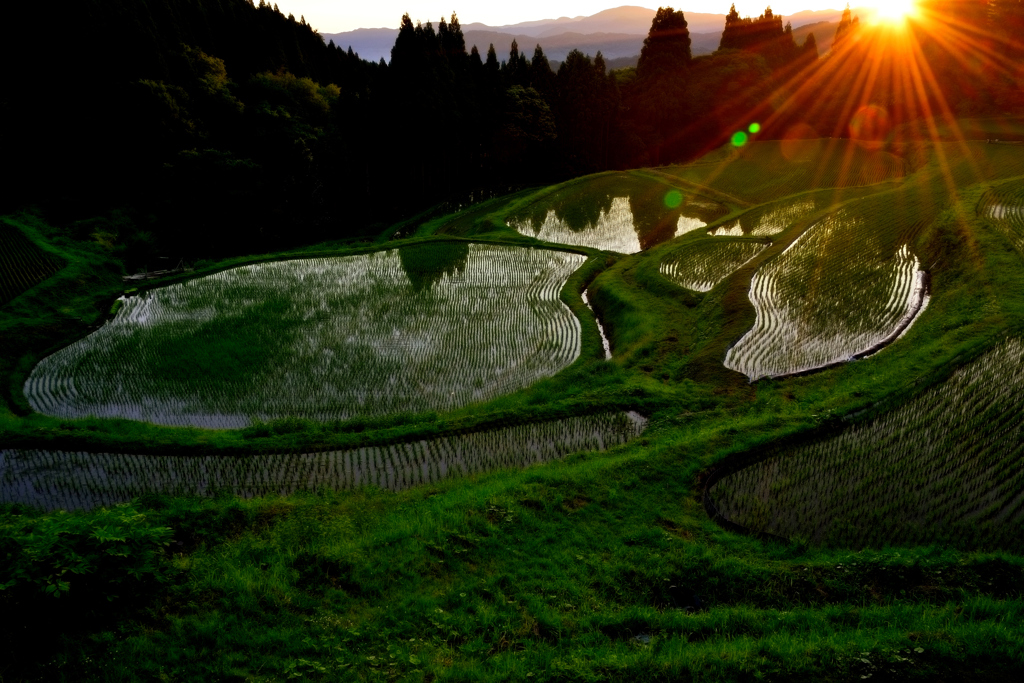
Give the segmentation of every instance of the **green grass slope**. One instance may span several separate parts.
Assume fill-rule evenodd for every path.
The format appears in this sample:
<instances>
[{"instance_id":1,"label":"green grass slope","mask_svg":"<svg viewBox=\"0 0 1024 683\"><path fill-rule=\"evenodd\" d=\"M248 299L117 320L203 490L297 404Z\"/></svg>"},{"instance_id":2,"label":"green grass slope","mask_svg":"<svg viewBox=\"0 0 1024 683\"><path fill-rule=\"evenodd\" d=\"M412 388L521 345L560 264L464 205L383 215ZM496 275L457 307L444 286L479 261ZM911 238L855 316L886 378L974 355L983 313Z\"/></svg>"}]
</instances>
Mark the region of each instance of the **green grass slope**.
<instances>
[{"instance_id":1,"label":"green grass slope","mask_svg":"<svg viewBox=\"0 0 1024 683\"><path fill-rule=\"evenodd\" d=\"M9 220L0 221L0 305L6 303L59 270L62 264L60 259L40 248L26 237L17 224Z\"/></svg>"},{"instance_id":2,"label":"green grass slope","mask_svg":"<svg viewBox=\"0 0 1024 683\"><path fill-rule=\"evenodd\" d=\"M522 470L514 457L498 468L396 491L373 488L245 499L144 496L127 507L62 515L9 506L0 520L0 604L9 618L0 623L4 679L224 681L332 680L485 681L846 681L850 680L1003 681L1024 677L1024 560L1010 533L981 544L967 534L936 534L916 520L913 534L878 520L868 536L849 529L850 514L885 511L974 497L984 520L1014 516L1015 474L995 488L999 472L1013 472L1015 451L999 445L1022 424L1011 395L1004 411L948 392L961 369L1024 330L1024 269L1007 214L990 209L1014 197L1024 161L1014 146L952 141L867 151L844 140L820 140L789 149L774 141L722 149L689 166L598 175L481 203L455 214L403 225L388 247L450 239L538 246L508 223L524 214L592 225L611 210L607 198L647 195L646 220L666 233L633 256L576 245L587 258L558 294L581 322L581 357L562 372L517 393L451 412L392 415L337 422L276 421L238 430L175 429L115 420L53 418L24 412L14 388L0 429L8 447L90 452L234 457L250 453L303 453L333 449L420 448L416 443L561 418L635 409L650 420L641 437L602 452L586 449ZM836 250L850 263L859 252L882 264L907 247L930 277L929 305L901 337L869 357L801 375L752 382L723 364L728 350L756 324L750 283L826 220L840 214L856 217L856 227ZM4 353L4 382L16 389L47 350L76 341L121 290L109 277L70 286L60 273L33 289L49 293L33 309L2 310L0 330L21 330L32 340ZM783 504L797 527L755 523L742 515L743 494L729 511L747 530L708 516L703 490L725 471L743 475ZM721 228L770 244L702 293L683 286L661 267L684 253L715 252L734 238L712 236ZM864 446L886 469L934 474L932 489L919 489L917 475L871 484L850 476L829 445L877 425L900 425L902 442ZM962 454L980 473L962 484L955 463L929 467L926 443L936 444L937 459L966 436L937 436L935 410L905 421L900 413L946 395L942 410L966 414L970 433L991 437L992 449ZM818 446L836 462L797 468L790 481L743 468ZM725 206L701 229L680 229L679 206L694 194ZM814 298L839 266L823 256L808 259L805 298ZM827 499L845 505L842 516L805 492L832 476ZM69 331L52 326L63 307L89 322ZM278 254L210 265L196 276L246 262L288 258ZM595 313L610 336L613 358L604 361ZM331 250L332 255L380 249L381 245ZM819 533L815 523L851 533ZM858 297L833 297L854 308Z\"/></svg>"}]
</instances>

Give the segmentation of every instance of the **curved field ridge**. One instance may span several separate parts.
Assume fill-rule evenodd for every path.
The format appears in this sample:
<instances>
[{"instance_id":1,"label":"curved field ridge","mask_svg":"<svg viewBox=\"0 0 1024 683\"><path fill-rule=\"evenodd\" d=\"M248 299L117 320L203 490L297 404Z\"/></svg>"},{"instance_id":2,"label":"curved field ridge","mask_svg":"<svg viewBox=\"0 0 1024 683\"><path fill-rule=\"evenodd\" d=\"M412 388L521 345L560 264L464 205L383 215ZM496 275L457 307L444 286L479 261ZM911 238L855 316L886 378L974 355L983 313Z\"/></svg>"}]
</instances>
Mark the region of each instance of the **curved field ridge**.
<instances>
[{"instance_id":1,"label":"curved field ridge","mask_svg":"<svg viewBox=\"0 0 1024 683\"><path fill-rule=\"evenodd\" d=\"M273 494L285 495L299 490L336 489L372 486L395 490L438 481L453 475L468 475L500 469L518 468L553 460L581 450L605 450L640 436L648 420L635 413L608 413L504 428L405 443L317 453L256 455L240 457L210 456L166 456L24 450L0 450L0 503L24 503L48 509L78 509L117 504L148 493L200 496L227 490L246 497Z\"/></svg>"},{"instance_id":2,"label":"curved field ridge","mask_svg":"<svg viewBox=\"0 0 1024 683\"><path fill-rule=\"evenodd\" d=\"M1024 344L1017 338L1004 343L975 362L958 370L949 380L885 416L848 429L837 436L783 452L721 478L708 492L714 507L726 519L748 528L791 538L800 537L816 542L855 547L917 543L951 543L974 548L1021 548L1024 540L1024 472L1019 463L1024 451Z\"/></svg>"},{"instance_id":3,"label":"curved field ridge","mask_svg":"<svg viewBox=\"0 0 1024 683\"><path fill-rule=\"evenodd\" d=\"M983 196L979 204L979 213L992 221L1002 228L1012 242L1019 250L1024 251L1024 181L1014 181L989 191Z\"/></svg>"},{"instance_id":4,"label":"curved field ridge","mask_svg":"<svg viewBox=\"0 0 1024 683\"><path fill-rule=\"evenodd\" d=\"M244 427L255 418L301 417L319 420L345 419L351 416L452 409L519 390L568 366L580 353L580 323L559 298L560 288L585 257L558 251L459 243L406 248L364 255L255 264L166 287L126 300L115 319L96 332L38 363L23 388L34 410L58 417L121 417L163 424L218 428Z\"/></svg>"},{"instance_id":5,"label":"curved field ridge","mask_svg":"<svg viewBox=\"0 0 1024 683\"><path fill-rule=\"evenodd\" d=\"M698 242L665 258L660 265L660 273L682 287L699 292L707 292L733 272L770 245L762 243L749 241L717 241Z\"/></svg>"},{"instance_id":6,"label":"curved field ridge","mask_svg":"<svg viewBox=\"0 0 1024 683\"><path fill-rule=\"evenodd\" d=\"M763 377L778 377L812 370L864 356L897 338L916 317L926 294L926 278L917 259L904 244L894 255L884 258L860 219L849 218L840 211L815 224L779 256L762 266L753 278L748 296L756 311L755 325L726 354L724 366L745 374L753 381Z\"/></svg>"}]
</instances>

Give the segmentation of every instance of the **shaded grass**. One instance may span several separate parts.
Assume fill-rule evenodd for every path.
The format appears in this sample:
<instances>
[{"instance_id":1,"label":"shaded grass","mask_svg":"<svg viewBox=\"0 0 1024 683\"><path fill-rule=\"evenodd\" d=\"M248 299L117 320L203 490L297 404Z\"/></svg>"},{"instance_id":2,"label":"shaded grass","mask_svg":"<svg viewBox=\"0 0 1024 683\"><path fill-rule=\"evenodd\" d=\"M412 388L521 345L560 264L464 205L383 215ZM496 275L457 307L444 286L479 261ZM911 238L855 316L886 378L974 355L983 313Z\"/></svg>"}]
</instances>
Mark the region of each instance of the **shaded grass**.
<instances>
[{"instance_id":1,"label":"shaded grass","mask_svg":"<svg viewBox=\"0 0 1024 683\"><path fill-rule=\"evenodd\" d=\"M7 219L0 222L0 305L6 303L56 272L63 266L62 259L41 248L37 243L28 238L23 231L29 228L24 221L16 222Z\"/></svg>"},{"instance_id":2,"label":"shaded grass","mask_svg":"<svg viewBox=\"0 0 1024 683\"><path fill-rule=\"evenodd\" d=\"M294 670L312 678L486 680L533 677L548 680L624 679L671 680L693 676L714 680L792 679L843 680L889 669L916 681L963 668L1004 675L1021 669L1021 648L1014 635L1024 615L1020 594L1024 565L1015 556L963 554L929 548L850 553L757 542L726 534L702 517L698 504L689 496L690 476L720 435L693 428L686 435L597 457L582 454L569 462L397 494L372 491L283 499L205 501L155 498L147 502L153 521L176 529L171 561L180 572L166 593L134 620L78 641L61 652L68 663L61 667L45 662L39 671L84 679L135 680L160 674L188 680L285 679ZM120 655L99 668L84 659L100 652ZM682 609L695 596L701 598L700 610Z\"/></svg>"},{"instance_id":3,"label":"shaded grass","mask_svg":"<svg viewBox=\"0 0 1024 683\"><path fill-rule=\"evenodd\" d=\"M759 204L809 189L838 188L876 184L905 177L911 168L905 159L888 151L865 149L853 141L842 139L820 139L793 141L756 141L742 148L719 152L720 161L668 167L661 171L689 182L699 184L755 204Z\"/></svg>"}]
</instances>

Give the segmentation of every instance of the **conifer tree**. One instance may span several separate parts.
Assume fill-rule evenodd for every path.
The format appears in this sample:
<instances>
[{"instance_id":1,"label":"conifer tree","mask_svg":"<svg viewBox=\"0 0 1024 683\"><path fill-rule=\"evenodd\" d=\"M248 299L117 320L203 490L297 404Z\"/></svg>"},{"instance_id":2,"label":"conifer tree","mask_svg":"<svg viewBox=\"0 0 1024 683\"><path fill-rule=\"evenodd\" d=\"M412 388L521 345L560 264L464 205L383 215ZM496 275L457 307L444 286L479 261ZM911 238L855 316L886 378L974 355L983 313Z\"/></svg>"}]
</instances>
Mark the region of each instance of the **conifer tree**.
<instances>
[{"instance_id":1,"label":"conifer tree","mask_svg":"<svg viewBox=\"0 0 1024 683\"><path fill-rule=\"evenodd\" d=\"M537 90L542 96L550 102L550 97L553 92L555 75L551 68L550 63L543 51L541 45L537 44L532 58L529 65L528 79L530 86Z\"/></svg>"},{"instance_id":2,"label":"conifer tree","mask_svg":"<svg viewBox=\"0 0 1024 683\"><path fill-rule=\"evenodd\" d=\"M813 33L809 33L802 47L803 53L810 58L817 59L818 53L816 39Z\"/></svg>"},{"instance_id":3,"label":"conifer tree","mask_svg":"<svg viewBox=\"0 0 1024 683\"><path fill-rule=\"evenodd\" d=\"M853 17L851 20L851 11L848 2L843 12L838 26L837 27L833 44L834 46L838 46L852 31L859 27L859 17Z\"/></svg>"},{"instance_id":4,"label":"conifer tree","mask_svg":"<svg viewBox=\"0 0 1024 683\"><path fill-rule=\"evenodd\" d=\"M683 11L675 11L670 6L658 9L642 48L637 67L638 78L650 77L659 72L676 73L688 66L691 60L691 41Z\"/></svg>"},{"instance_id":5,"label":"conifer tree","mask_svg":"<svg viewBox=\"0 0 1024 683\"><path fill-rule=\"evenodd\" d=\"M496 52L493 43L491 43L488 50L485 65L485 70L489 77L495 77L500 73L500 67L497 58Z\"/></svg>"},{"instance_id":6,"label":"conifer tree","mask_svg":"<svg viewBox=\"0 0 1024 683\"><path fill-rule=\"evenodd\" d=\"M513 37L508 61L504 64L503 75L506 86L517 85L522 85L525 74L520 72L520 55L517 41Z\"/></svg>"}]
</instances>

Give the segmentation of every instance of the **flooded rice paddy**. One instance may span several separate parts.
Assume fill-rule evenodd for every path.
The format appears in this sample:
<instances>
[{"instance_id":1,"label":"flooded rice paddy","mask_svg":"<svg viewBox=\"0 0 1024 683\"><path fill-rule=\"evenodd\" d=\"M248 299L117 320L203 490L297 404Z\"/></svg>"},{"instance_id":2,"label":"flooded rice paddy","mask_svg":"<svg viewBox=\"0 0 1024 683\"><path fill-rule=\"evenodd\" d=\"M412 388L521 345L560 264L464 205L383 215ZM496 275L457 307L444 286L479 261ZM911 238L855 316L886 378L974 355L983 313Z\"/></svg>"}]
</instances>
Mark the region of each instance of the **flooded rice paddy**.
<instances>
[{"instance_id":1,"label":"flooded rice paddy","mask_svg":"<svg viewBox=\"0 0 1024 683\"><path fill-rule=\"evenodd\" d=\"M979 213L989 219L998 226L1016 247L1019 251L1024 251L1024 181L1014 181L1002 185L987 192L982 198L979 204Z\"/></svg>"},{"instance_id":2,"label":"flooded rice paddy","mask_svg":"<svg viewBox=\"0 0 1024 683\"><path fill-rule=\"evenodd\" d=\"M970 365L960 368L948 381L880 418L847 429L837 436L772 454L762 461L724 476L709 489L710 500L722 517L750 529L813 542L857 547L890 543L952 543L970 547L1019 548L1024 538L1024 472L1019 465L1024 452L1024 343L1012 338Z\"/></svg>"},{"instance_id":3,"label":"flooded rice paddy","mask_svg":"<svg viewBox=\"0 0 1024 683\"><path fill-rule=\"evenodd\" d=\"M749 241L710 241L706 240L689 244L666 257L660 265L660 273L682 287L699 292L708 291L768 247L768 243Z\"/></svg>"},{"instance_id":4,"label":"flooded rice paddy","mask_svg":"<svg viewBox=\"0 0 1024 683\"><path fill-rule=\"evenodd\" d=\"M461 243L437 243L354 256L270 262L245 266L148 292L125 300L115 318L96 332L39 362L23 388L34 410L60 418L98 417L127 418L160 424L214 428L239 428L259 419L299 417L326 421L364 415L449 410L517 391L568 366L580 353L580 322L559 299L560 288L585 257L558 251Z\"/></svg>"},{"instance_id":5,"label":"flooded rice paddy","mask_svg":"<svg viewBox=\"0 0 1024 683\"><path fill-rule=\"evenodd\" d=\"M382 446L372 446L327 452L226 456L141 455L33 450L0 450L0 503L20 503L48 509L85 509L124 502L145 494L203 496L224 492L242 496L285 495L302 490L341 489L371 486L393 490L501 469L522 468L535 463L547 462L581 450L600 451L628 442L642 433L648 420L636 413L607 413Z\"/></svg>"},{"instance_id":6,"label":"flooded rice paddy","mask_svg":"<svg viewBox=\"0 0 1024 683\"><path fill-rule=\"evenodd\" d=\"M775 203L753 209L737 219L726 223L710 231L710 235L720 237L768 237L778 234L797 221L813 213L818 207L814 197Z\"/></svg>"},{"instance_id":7,"label":"flooded rice paddy","mask_svg":"<svg viewBox=\"0 0 1024 683\"><path fill-rule=\"evenodd\" d=\"M607 174L568 183L506 218L509 226L521 233L548 242L588 247L628 254L636 253L673 238L704 227L727 214L730 210L724 204L693 193L685 193L659 182L625 173Z\"/></svg>"},{"instance_id":8,"label":"flooded rice paddy","mask_svg":"<svg viewBox=\"0 0 1024 683\"><path fill-rule=\"evenodd\" d=\"M726 353L725 367L744 373L752 380L795 374L862 357L893 341L914 321L925 300L928 282L919 262L905 244L888 257L881 245L873 245L868 223L842 213L833 214L813 225L782 254L763 265L753 277L748 296L756 311L755 325Z\"/></svg>"}]
</instances>

